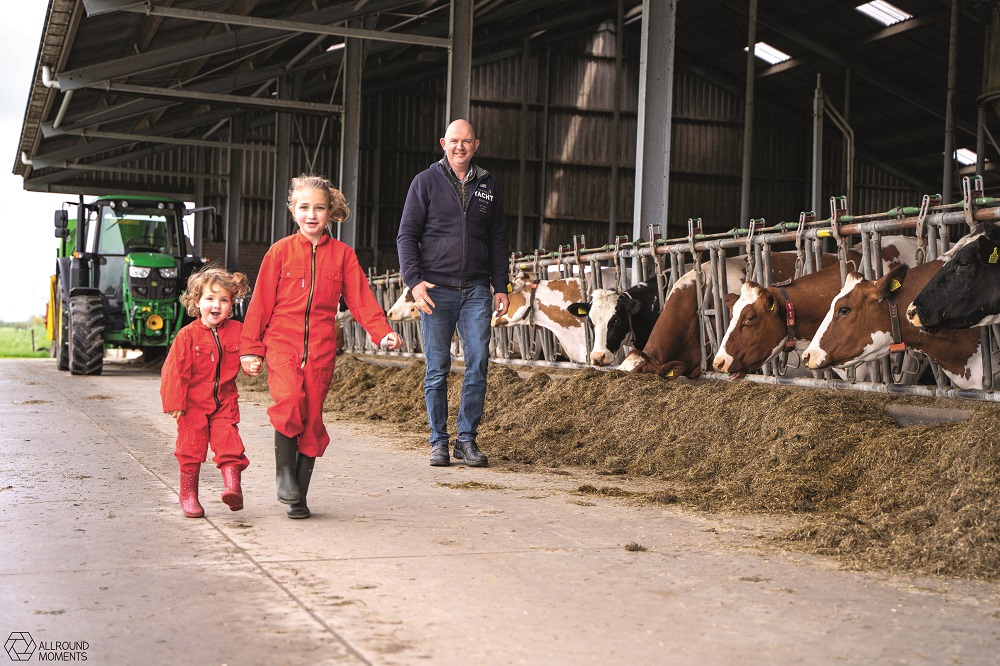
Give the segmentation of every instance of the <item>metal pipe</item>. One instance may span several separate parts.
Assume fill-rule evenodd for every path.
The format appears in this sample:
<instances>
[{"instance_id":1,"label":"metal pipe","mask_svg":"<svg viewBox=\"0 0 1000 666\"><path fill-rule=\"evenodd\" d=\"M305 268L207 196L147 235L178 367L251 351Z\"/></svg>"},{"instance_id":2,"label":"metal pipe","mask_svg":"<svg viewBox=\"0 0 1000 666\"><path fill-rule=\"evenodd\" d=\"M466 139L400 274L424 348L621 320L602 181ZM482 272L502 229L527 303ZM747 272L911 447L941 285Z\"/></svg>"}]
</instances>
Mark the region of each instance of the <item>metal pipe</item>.
<instances>
[{"instance_id":1,"label":"metal pipe","mask_svg":"<svg viewBox=\"0 0 1000 666\"><path fill-rule=\"evenodd\" d=\"M752 151L754 123L754 96L755 54L758 0L750 0L748 23L748 30L745 93L743 145L740 215L739 220L747 220L750 216L750 198Z\"/></svg>"},{"instance_id":2,"label":"metal pipe","mask_svg":"<svg viewBox=\"0 0 1000 666\"><path fill-rule=\"evenodd\" d=\"M823 167L823 121L824 117L823 102L823 94L821 82L821 75L817 73L817 79L813 105L813 155L812 166L813 170L812 179L812 211L821 211L823 179L822 171Z\"/></svg>"},{"instance_id":3,"label":"metal pipe","mask_svg":"<svg viewBox=\"0 0 1000 666\"><path fill-rule=\"evenodd\" d=\"M952 200L955 145L954 108L957 91L957 41L959 0L952 0L949 39L949 52L945 120L945 134L941 193L942 197L942 203L949 204Z\"/></svg>"}]
</instances>

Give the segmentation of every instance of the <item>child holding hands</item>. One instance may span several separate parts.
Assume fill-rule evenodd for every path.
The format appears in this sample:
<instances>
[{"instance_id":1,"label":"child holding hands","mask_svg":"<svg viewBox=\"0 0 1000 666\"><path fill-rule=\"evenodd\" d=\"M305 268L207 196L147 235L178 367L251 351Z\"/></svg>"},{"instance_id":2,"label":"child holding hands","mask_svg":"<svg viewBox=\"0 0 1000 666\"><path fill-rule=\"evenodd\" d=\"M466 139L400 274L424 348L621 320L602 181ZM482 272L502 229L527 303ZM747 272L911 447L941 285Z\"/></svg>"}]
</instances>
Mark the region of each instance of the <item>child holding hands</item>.
<instances>
[{"instance_id":1,"label":"child holding hands","mask_svg":"<svg viewBox=\"0 0 1000 666\"><path fill-rule=\"evenodd\" d=\"M179 501L184 514L189 517L203 517L204 510L198 499L198 482L201 463L206 460L208 446L212 447L215 466L221 469L225 488L221 499L233 512L243 509L240 472L249 465L238 429L239 416L238 395L235 379L240 369L239 344L243 324L230 318L234 301L248 294L249 284L244 273L231 273L221 267L207 267L190 276L182 301L189 315L198 319L183 327L175 338L162 368L160 393L164 412L170 414L177 422L177 437L174 454L180 466L180 484Z\"/></svg>"},{"instance_id":2,"label":"child holding hands","mask_svg":"<svg viewBox=\"0 0 1000 666\"><path fill-rule=\"evenodd\" d=\"M390 328L382 309L371 290L353 249L327 233L329 224L345 220L349 213L345 197L324 176L302 175L292 180L287 202L299 231L274 243L264 256L244 323L240 346L242 368L247 375L257 376L266 357L268 365L267 378L273 405L267 409L274 433L277 495L279 502L290 505L286 514L291 518L309 518L306 497L316 457L322 456L331 440L323 422L323 404L330 388L336 357L335 319L341 295L357 321L365 328L374 344L398 350L403 339Z\"/></svg>"}]
</instances>

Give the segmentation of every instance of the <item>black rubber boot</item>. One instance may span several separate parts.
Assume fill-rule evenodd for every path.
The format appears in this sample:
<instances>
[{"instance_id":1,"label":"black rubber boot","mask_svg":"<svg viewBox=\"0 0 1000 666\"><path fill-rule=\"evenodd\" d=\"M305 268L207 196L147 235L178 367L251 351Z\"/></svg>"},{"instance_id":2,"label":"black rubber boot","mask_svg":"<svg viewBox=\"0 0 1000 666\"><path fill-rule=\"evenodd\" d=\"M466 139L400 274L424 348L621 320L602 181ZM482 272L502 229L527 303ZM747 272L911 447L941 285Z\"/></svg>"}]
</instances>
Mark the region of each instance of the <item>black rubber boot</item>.
<instances>
[{"instance_id":1,"label":"black rubber boot","mask_svg":"<svg viewBox=\"0 0 1000 666\"><path fill-rule=\"evenodd\" d=\"M277 499L284 504L294 504L300 501L300 491L296 475L297 447L296 439L275 431L274 439L276 470Z\"/></svg>"},{"instance_id":2,"label":"black rubber boot","mask_svg":"<svg viewBox=\"0 0 1000 666\"><path fill-rule=\"evenodd\" d=\"M309 518L311 514L307 504L307 494L314 466L315 458L299 454L297 462L297 480L300 492L300 498L299 502L293 504L288 508L287 512L288 518L297 519Z\"/></svg>"}]
</instances>

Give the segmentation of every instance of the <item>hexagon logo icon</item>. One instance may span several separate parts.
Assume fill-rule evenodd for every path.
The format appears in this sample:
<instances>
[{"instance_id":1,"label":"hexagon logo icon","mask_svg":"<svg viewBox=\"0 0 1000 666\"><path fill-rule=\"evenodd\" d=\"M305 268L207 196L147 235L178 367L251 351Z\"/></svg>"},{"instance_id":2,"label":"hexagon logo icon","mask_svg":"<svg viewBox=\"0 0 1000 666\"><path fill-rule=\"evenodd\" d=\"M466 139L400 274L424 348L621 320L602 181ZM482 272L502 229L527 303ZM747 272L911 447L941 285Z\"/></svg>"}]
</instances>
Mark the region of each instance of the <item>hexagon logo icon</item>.
<instances>
[{"instance_id":1,"label":"hexagon logo icon","mask_svg":"<svg viewBox=\"0 0 1000 666\"><path fill-rule=\"evenodd\" d=\"M29 632L12 632L5 643L5 650L12 661L30 661L36 646Z\"/></svg>"}]
</instances>

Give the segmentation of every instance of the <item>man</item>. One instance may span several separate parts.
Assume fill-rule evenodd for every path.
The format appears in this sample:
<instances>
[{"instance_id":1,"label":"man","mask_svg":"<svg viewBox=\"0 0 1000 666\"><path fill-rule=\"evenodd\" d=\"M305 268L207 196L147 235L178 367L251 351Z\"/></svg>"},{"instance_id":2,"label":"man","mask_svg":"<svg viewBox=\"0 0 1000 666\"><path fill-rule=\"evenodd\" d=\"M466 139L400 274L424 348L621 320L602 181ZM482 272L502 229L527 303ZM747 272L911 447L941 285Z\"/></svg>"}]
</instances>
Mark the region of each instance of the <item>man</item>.
<instances>
[{"instance_id":1,"label":"man","mask_svg":"<svg viewBox=\"0 0 1000 666\"><path fill-rule=\"evenodd\" d=\"M475 467L487 467L489 459L477 447L476 438L486 394L491 315L505 313L508 307L507 236L506 221L496 180L472 160L480 144L470 123L461 119L452 122L440 142L445 156L413 179L405 202L396 242L403 282L409 287L421 314L426 369L424 387L429 422L432 466L450 466L449 448L447 379L451 365L450 344L456 328L463 341L465 367L454 449L455 458Z\"/></svg>"}]
</instances>

